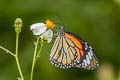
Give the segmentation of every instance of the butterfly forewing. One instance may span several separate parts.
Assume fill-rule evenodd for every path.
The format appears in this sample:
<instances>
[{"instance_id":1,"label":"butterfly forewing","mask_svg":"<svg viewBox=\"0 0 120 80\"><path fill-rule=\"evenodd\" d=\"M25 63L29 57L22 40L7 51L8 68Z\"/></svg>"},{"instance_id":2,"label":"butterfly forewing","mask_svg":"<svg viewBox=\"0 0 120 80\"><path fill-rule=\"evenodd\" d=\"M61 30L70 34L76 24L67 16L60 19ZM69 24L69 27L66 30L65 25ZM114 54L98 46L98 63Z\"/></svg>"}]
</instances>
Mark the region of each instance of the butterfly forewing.
<instances>
[{"instance_id":1,"label":"butterfly forewing","mask_svg":"<svg viewBox=\"0 0 120 80\"><path fill-rule=\"evenodd\" d=\"M57 40L57 38L53 46L53 49L51 49L50 57L51 63L57 67L64 68L68 68L72 67L73 63L75 59L75 54L76 56L74 48L70 47L70 44L69 46L64 37L60 37L62 38L58 38L61 40ZM58 46L56 46L57 43Z\"/></svg>"}]
</instances>

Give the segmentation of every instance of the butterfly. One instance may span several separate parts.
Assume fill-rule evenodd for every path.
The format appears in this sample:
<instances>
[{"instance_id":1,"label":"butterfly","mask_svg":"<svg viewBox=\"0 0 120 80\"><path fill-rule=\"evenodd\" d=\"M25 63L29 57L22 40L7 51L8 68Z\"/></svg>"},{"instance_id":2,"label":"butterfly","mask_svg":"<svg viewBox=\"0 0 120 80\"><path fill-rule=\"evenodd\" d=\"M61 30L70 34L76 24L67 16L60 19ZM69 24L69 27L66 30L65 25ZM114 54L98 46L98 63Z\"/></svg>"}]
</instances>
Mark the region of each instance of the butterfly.
<instances>
[{"instance_id":1,"label":"butterfly","mask_svg":"<svg viewBox=\"0 0 120 80\"><path fill-rule=\"evenodd\" d=\"M98 59L95 52L91 46L86 42L76 35L70 32L68 32L66 31L64 26L62 26L60 30L57 33L57 37L53 46L50 52L50 57L49 55L51 63L52 64L57 67L65 69L73 67L83 68L88 70L92 70L97 68L99 65Z\"/></svg>"}]
</instances>

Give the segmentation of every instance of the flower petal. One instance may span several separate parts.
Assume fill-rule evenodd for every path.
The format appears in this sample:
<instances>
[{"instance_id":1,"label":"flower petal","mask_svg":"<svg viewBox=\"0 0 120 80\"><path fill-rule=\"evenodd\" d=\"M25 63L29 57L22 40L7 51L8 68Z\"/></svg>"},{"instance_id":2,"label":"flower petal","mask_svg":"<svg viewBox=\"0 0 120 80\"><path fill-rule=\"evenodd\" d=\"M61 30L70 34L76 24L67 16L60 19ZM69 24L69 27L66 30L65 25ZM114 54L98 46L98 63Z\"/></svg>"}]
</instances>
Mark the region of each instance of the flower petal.
<instances>
[{"instance_id":1,"label":"flower petal","mask_svg":"<svg viewBox=\"0 0 120 80\"><path fill-rule=\"evenodd\" d=\"M34 35L39 35L45 32L47 28L45 24L43 23L36 23L30 26L30 31L31 29Z\"/></svg>"},{"instance_id":2,"label":"flower petal","mask_svg":"<svg viewBox=\"0 0 120 80\"><path fill-rule=\"evenodd\" d=\"M48 30L41 35L40 37L42 38L47 37L47 41L49 44L52 40L53 36L53 31L50 29Z\"/></svg>"}]
</instances>

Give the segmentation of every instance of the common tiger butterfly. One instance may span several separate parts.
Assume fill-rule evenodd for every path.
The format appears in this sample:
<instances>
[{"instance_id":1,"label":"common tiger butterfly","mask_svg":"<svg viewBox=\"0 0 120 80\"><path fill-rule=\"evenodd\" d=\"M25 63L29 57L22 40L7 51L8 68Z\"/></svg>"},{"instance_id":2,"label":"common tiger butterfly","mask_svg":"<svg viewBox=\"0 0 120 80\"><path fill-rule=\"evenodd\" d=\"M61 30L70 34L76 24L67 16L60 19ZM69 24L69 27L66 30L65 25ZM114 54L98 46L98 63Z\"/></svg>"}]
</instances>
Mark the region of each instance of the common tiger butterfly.
<instances>
[{"instance_id":1,"label":"common tiger butterfly","mask_svg":"<svg viewBox=\"0 0 120 80\"><path fill-rule=\"evenodd\" d=\"M95 52L91 46L86 42L76 35L70 32L67 32L64 27L63 25L59 31L58 30L57 37L53 46L50 53L50 60L53 65L57 67L65 69L68 68L75 67L82 68L90 70L96 69L99 66L98 59Z\"/></svg>"}]
</instances>

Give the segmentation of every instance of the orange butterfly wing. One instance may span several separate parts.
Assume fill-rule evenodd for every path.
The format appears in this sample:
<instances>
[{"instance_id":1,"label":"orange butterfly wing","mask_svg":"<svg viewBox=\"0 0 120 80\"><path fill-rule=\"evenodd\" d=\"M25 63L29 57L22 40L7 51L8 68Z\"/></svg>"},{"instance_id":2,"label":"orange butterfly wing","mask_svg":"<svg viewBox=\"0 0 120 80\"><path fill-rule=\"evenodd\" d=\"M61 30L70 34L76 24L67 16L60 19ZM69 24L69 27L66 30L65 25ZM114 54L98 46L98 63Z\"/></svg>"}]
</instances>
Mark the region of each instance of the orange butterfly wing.
<instances>
[{"instance_id":1,"label":"orange butterfly wing","mask_svg":"<svg viewBox=\"0 0 120 80\"><path fill-rule=\"evenodd\" d=\"M86 43L86 42L76 35L72 33L68 32L64 34L64 37L69 39L74 43L76 47L75 47L77 54L77 58L76 67L80 67L90 70L96 69L99 65L98 63L98 59L94 51L89 44Z\"/></svg>"},{"instance_id":2,"label":"orange butterfly wing","mask_svg":"<svg viewBox=\"0 0 120 80\"><path fill-rule=\"evenodd\" d=\"M71 35L67 33L66 34L65 32L64 37L71 39L74 44L76 47L75 48L77 52L78 57L78 61L80 61L82 56L86 55L85 54L83 50L83 46L81 42L74 36Z\"/></svg>"}]
</instances>

